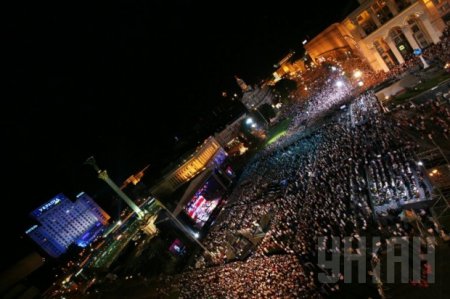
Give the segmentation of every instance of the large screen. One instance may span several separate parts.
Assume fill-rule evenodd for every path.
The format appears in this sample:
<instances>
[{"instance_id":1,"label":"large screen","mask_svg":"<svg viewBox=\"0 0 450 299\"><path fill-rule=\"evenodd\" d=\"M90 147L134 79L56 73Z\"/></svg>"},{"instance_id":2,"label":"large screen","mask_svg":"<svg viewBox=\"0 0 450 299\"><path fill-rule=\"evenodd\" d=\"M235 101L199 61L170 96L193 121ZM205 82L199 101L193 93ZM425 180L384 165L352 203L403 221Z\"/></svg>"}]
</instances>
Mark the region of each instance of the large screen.
<instances>
[{"instance_id":1,"label":"large screen","mask_svg":"<svg viewBox=\"0 0 450 299\"><path fill-rule=\"evenodd\" d=\"M224 189L212 175L197 191L186 205L184 209L187 215L194 221L197 228L202 228L208 220L214 210L219 204L221 202Z\"/></svg>"},{"instance_id":2,"label":"large screen","mask_svg":"<svg viewBox=\"0 0 450 299\"><path fill-rule=\"evenodd\" d=\"M169 251L175 255L180 255L180 256L185 254L186 252L186 248L182 242L178 239L175 239L175 240L171 245L169 248Z\"/></svg>"},{"instance_id":3,"label":"large screen","mask_svg":"<svg viewBox=\"0 0 450 299\"><path fill-rule=\"evenodd\" d=\"M195 221L197 227L203 227L208 220L211 214L216 207L219 203L221 198L211 200L207 200L202 195L193 198L186 206L185 210L189 217Z\"/></svg>"}]
</instances>

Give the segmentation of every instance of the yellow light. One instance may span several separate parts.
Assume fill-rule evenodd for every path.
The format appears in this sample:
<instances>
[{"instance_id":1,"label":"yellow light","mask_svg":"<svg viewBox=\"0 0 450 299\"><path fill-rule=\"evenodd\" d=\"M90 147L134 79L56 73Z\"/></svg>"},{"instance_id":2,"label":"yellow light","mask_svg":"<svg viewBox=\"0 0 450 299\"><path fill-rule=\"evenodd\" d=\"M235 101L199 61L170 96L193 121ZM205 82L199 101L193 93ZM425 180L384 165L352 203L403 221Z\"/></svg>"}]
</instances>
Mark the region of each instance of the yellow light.
<instances>
[{"instance_id":1,"label":"yellow light","mask_svg":"<svg viewBox=\"0 0 450 299\"><path fill-rule=\"evenodd\" d=\"M436 170L435 168L432 172L433 174L437 174L438 172L437 168Z\"/></svg>"},{"instance_id":2,"label":"yellow light","mask_svg":"<svg viewBox=\"0 0 450 299\"><path fill-rule=\"evenodd\" d=\"M356 70L353 75L355 78L360 78L362 76L362 72L360 70Z\"/></svg>"}]
</instances>

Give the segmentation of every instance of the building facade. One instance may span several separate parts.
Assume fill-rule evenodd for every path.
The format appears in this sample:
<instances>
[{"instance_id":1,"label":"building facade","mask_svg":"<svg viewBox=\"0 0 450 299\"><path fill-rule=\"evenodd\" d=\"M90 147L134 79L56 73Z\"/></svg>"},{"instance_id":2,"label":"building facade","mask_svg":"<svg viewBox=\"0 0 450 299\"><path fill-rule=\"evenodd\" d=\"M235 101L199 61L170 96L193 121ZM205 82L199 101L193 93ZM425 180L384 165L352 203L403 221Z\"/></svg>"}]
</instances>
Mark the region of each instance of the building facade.
<instances>
[{"instance_id":1,"label":"building facade","mask_svg":"<svg viewBox=\"0 0 450 299\"><path fill-rule=\"evenodd\" d=\"M293 62L292 61L293 55L294 57L295 52L291 51L276 64L277 69L274 73L273 71L273 76L274 80L272 85L274 84L283 78L287 76L293 76L299 72L304 72L306 69L304 60L297 60Z\"/></svg>"},{"instance_id":2,"label":"building facade","mask_svg":"<svg viewBox=\"0 0 450 299\"><path fill-rule=\"evenodd\" d=\"M358 46L348 29L343 25L339 23L336 23L331 25L307 43L304 47L306 51L312 60L317 63L321 63L327 59L338 59L341 57L346 57L353 54L357 50Z\"/></svg>"},{"instance_id":3,"label":"building facade","mask_svg":"<svg viewBox=\"0 0 450 299\"><path fill-rule=\"evenodd\" d=\"M340 24L334 24L321 33L304 47L316 61L332 53L339 53L340 49L347 49L365 59L374 71L388 71L397 65L402 64L412 56L415 49L424 49L439 42L446 25L450 20L450 0L359 0L360 6L346 17Z\"/></svg>"},{"instance_id":4,"label":"building facade","mask_svg":"<svg viewBox=\"0 0 450 299\"><path fill-rule=\"evenodd\" d=\"M258 109L261 105L266 104L272 104L274 99L274 95L268 87L263 87L261 88L257 86L255 88L248 91L244 93L241 99L241 101L248 110L254 110Z\"/></svg>"},{"instance_id":5,"label":"building facade","mask_svg":"<svg viewBox=\"0 0 450 299\"><path fill-rule=\"evenodd\" d=\"M449 0L362 0L360 7L351 13L343 22L343 23L358 43L360 51L375 71L387 71L399 64L403 63L411 57L412 57L414 49L424 49L433 44L438 43L449 17L450 7Z\"/></svg>"},{"instance_id":6,"label":"building facade","mask_svg":"<svg viewBox=\"0 0 450 299\"><path fill-rule=\"evenodd\" d=\"M227 156L226 152L215 138L211 136L206 139L201 145L196 148L194 152L186 157L177 165L164 176L160 182L150 189L150 192L156 196L162 196L167 195L175 191L179 187L193 178L208 167L216 167L220 165Z\"/></svg>"},{"instance_id":7,"label":"building facade","mask_svg":"<svg viewBox=\"0 0 450 299\"><path fill-rule=\"evenodd\" d=\"M30 214L33 219L39 222L40 225L34 225L26 231L26 234L42 248L47 253L53 257L57 257L66 252L71 244L76 244L81 247L86 247L102 230L109 220L110 216L99 207L88 195L83 192L77 196L77 200L73 202L63 194L59 194L43 205L36 209Z\"/></svg>"},{"instance_id":8,"label":"building facade","mask_svg":"<svg viewBox=\"0 0 450 299\"><path fill-rule=\"evenodd\" d=\"M228 144L231 141L237 137L238 137L241 131L241 125L242 121L248 116L245 114L243 114L231 123L227 124L225 128L219 132L214 135L214 137L221 146L225 148Z\"/></svg>"}]
</instances>

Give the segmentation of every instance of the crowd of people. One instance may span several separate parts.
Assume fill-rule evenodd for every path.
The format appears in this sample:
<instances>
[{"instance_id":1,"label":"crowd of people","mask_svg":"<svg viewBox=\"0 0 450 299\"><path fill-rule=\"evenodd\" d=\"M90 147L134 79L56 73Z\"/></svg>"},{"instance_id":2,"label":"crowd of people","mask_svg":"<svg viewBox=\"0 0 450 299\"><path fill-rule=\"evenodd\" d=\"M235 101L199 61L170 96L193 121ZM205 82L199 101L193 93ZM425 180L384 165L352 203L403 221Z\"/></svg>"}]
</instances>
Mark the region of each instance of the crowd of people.
<instances>
[{"instance_id":1,"label":"crowd of people","mask_svg":"<svg viewBox=\"0 0 450 299\"><path fill-rule=\"evenodd\" d=\"M417 104L411 103L407 105L401 105L401 110L396 111L397 125L408 131L418 136L418 138L427 139L427 141L434 139L441 139L450 140L450 111L449 102L441 96L438 96L433 99L428 99L425 103Z\"/></svg>"},{"instance_id":2,"label":"crowd of people","mask_svg":"<svg viewBox=\"0 0 450 299\"><path fill-rule=\"evenodd\" d=\"M303 298L308 299L321 298L320 293L316 289L312 273L305 272L295 255L282 255L280 256L263 257L244 262L238 261L212 268L197 270L175 278L173 287L180 289L180 294L179 298L191 299L192 298Z\"/></svg>"},{"instance_id":3,"label":"crowd of people","mask_svg":"<svg viewBox=\"0 0 450 299\"><path fill-rule=\"evenodd\" d=\"M324 265L318 263L318 251L341 251L340 247L331 247L333 237L353 237L356 241L361 236L381 235L383 244L392 236L411 236L418 233L416 226L401 222L402 207L412 202L425 201L431 198L432 188L414 157L415 144L405 138L397 123L382 113L380 103L372 92L362 93L355 99L353 86L344 80L340 69L331 70L307 101L291 105L289 111L292 122L287 134L255 155L245 168L236 187L203 242L214 257L199 256L195 268L174 277L167 278L165 283L180 291L180 298L320 298L339 291L344 277L342 272L331 274L339 278L337 283L325 283L317 280L318 273L328 272ZM401 119L397 121L404 126L414 126L418 130L426 130L425 118L441 128L442 136L447 136L449 127L449 109L434 103L411 107L421 112L417 118ZM448 60L448 29L442 42L427 49L423 55L428 59ZM250 239L253 234L265 232L259 241L247 240L253 245L244 257L237 253L234 242L237 238ZM400 67L393 70L379 80L385 80L419 64L418 58L413 58ZM427 211L422 210L415 216L427 222L431 231L438 232ZM367 260L369 266L373 266L379 258L376 254ZM264 218L269 219L266 229L261 227ZM343 84L335 84L342 79ZM434 116L427 118L428 112Z\"/></svg>"},{"instance_id":4,"label":"crowd of people","mask_svg":"<svg viewBox=\"0 0 450 299\"><path fill-rule=\"evenodd\" d=\"M374 213L389 213L400 208L400 204L419 198L417 191L426 199L430 191L423 181L420 168L416 167L412 154L413 146L402 138L401 133L381 112L375 96L367 92L354 101L347 109L338 111L330 120L302 132L285 137L283 141L257 154L241 175L241 182L231 195L226 205L203 241L209 251L214 254L214 259L208 261L202 257L198 268L174 278L171 285L179 288L183 298L256 298L312 298L339 291L340 283L320 283L316 280L318 272L325 271L324 266L317 263L318 250L329 250L331 237L364 236L376 233L380 228L374 224ZM234 261L229 251L234 249L230 237L239 235L243 231L255 232L263 217L270 216L270 222L263 238L251 250L250 254L242 261ZM405 232L401 226L394 226L389 232L400 235ZM378 212L376 207L393 202L399 204ZM319 236L324 238L323 244L318 244ZM343 273L336 273L339 277L343 278Z\"/></svg>"}]
</instances>

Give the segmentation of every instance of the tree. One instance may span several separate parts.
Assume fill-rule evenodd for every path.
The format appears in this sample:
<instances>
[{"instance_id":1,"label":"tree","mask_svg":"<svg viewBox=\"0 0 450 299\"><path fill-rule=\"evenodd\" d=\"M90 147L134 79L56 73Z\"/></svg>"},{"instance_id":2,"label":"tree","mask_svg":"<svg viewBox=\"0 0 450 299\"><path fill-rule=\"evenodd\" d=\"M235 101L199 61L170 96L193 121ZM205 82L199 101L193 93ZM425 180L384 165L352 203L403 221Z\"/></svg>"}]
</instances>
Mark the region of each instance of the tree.
<instances>
[{"instance_id":1,"label":"tree","mask_svg":"<svg viewBox=\"0 0 450 299\"><path fill-rule=\"evenodd\" d=\"M279 81L278 81L274 87L274 91L277 93L284 99L288 98L289 94L297 89L297 85L296 81L284 78Z\"/></svg>"},{"instance_id":2,"label":"tree","mask_svg":"<svg viewBox=\"0 0 450 299\"><path fill-rule=\"evenodd\" d=\"M263 103L258 109L258 110L264 117L264 118L268 120L275 117L276 116L276 112L275 111L271 105L267 103Z\"/></svg>"}]
</instances>

